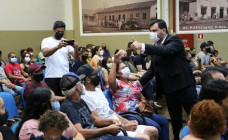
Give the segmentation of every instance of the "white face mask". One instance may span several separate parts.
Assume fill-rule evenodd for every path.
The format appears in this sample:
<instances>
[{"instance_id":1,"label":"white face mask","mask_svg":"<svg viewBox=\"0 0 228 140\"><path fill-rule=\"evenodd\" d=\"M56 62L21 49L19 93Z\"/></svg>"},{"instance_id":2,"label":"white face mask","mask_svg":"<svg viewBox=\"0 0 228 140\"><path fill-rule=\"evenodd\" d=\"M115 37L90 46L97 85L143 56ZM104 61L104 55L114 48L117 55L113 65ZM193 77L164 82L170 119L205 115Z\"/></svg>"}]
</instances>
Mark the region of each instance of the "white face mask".
<instances>
[{"instance_id":1,"label":"white face mask","mask_svg":"<svg viewBox=\"0 0 228 140\"><path fill-rule=\"evenodd\" d=\"M127 67L125 67L125 68L121 70L122 74L123 79L124 78L128 78L130 75L130 69Z\"/></svg>"},{"instance_id":2,"label":"white face mask","mask_svg":"<svg viewBox=\"0 0 228 140\"><path fill-rule=\"evenodd\" d=\"M107 66L110 70L112 66L112 63L107 63Z\"/></svg>"},{"instance_id":3,"label":"white face mask","mask_svg":"<svg viewBox=\"0 0 228 140\"><path fill-rule=\"evenodd\" d=\"M154 42L156 43L161 39L157 36L157 32L150 32L150 39Z\"/></svg>"},{"instance_id":4,"label":"white face mask","mask_svg":"<svg viewBox=\"0 0 228 140\"><path fill-rule=\"evenodd\" d=\"M102 49L100 52L101 57L102 56L103 56L104 53Z\"/></svg>"},{"instance_id":5,"label":"white face mask","mask_svg":"<svg viewBox=\"0 0 228 140\"><path fill-rule=\"evenodd\" d=\"M10 60L12 64L13 63L17 62L17 58L13 57L15 58L11 58Z\"/></svg>"},{"instance_id":6,"label":"white face mask","mask_svg":"<svg viewBox=\"0 0 228 140\"><path fill-rule=\"evenodd\" d=\"M25 62L30 62L31 58L30 60L30 57L25 57L24 60L25 58Z\"/></svg>"}]
</instances>

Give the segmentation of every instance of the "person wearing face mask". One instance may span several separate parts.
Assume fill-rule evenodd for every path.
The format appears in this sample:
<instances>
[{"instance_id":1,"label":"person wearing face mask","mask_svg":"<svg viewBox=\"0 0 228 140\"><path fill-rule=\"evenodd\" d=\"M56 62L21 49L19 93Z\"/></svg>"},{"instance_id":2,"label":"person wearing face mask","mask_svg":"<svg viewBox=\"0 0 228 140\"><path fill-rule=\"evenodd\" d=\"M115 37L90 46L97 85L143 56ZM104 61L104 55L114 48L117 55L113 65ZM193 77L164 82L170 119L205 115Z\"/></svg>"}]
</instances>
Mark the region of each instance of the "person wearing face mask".
<instances>
[{"instance_id":1,"label":"person wearing face mask","mask_svg":"<svg viewBox=\"0 0 228 140\"><path fill-rule=\"evenodd\" d=\"M16 132L16 137L20 140L28 140L31 136L32 134L36 137L44 134L42 133L44 132L39 131L39 127L40 117L47 111L56 109L55 106L56 98L54 92L48 88L38 87L31 92L26 102L26 107L23 115L19 124L18 128ZM72 137L78 139L76 138L81 137L81 135L75 128L71 122L68 118L67 115L61 112L60 113L64 115L66 119L69 123L69 127L67 127L67 129L63 131L62 135L66 137ZM81 139L79 138L79 140L83 140Z\"/></svg>"},{"instance_id":2,"label":"person wearing face mask","mask_svg":"<svg viewBox=\"0 0 228 140\"><path fill-rule=\"evenodd\" d=\"M86 48L82 48L81 52L80 65L81 66L88 63L89 62L87 62L89 58L88 59L89 52Z\"/></svg>"},{"instance_id":3,"label":"person wearing face mask","mask_svg":"<svg viewBox=\"0 0 228 140\"><path fill-rule=\"evenodd\" d=\"M30 54L31 62L37 62L38 61L33 52L33 48L29 47L28 49L27 47L27 52Z\"/></svg>"},{"instance_id":4,"label":"person wearing face mask","mask_svg":"<svg viewBox=\"0 0 228 140\"><path fill-rule=\"evenodd\" d=\"M25 53L23 53L22 56L22 60L20 65L23 70L27 73L28 73L28 69L31 64L31 55L27 52Z\"/></svg>"},{"instance_id":5,"label":"person wearing face mask","mask_svg":"<svg viewBox=\"0 0 228 140\"><path fill-rule=\"evenodd\" d=\"M9 63L7 63L4 69L7 76L11 82L15 85L22 86L20 87L25 87L25 82L29 81L30 79L28 75L28 73L24 72L24 71L17 62L17 59L15 53L12 52L8 54Z\"/></svg>"},{"instance_id":6,"label":"person wearing face mask","mask_svg":"<svg viewBox=\"0 0 228 140\"><path fill-rule=\"evenodd\" d=\"M102 45L101 46L104 51L103 57L110 57L110 54L108 48L107 50L107 46L106 43L102 43Z\"/></svg>"},{"instance_id":7,"label":"person wearing face mask","mask_svg":"<svg viewBox=\"0 0 228 140\"><path fill-rule=\"evenodd\" d=\"M208 43L204 42L200 45L200 47L201 51L196 55L196 58L200 58L201 62L200 60L202 66L202 70L204 70L212 64L210 58L211 48L210 48Z\"/></svg>"},{"instance_id":8,"label":"person wearing face mask","mask_svg":"<svg viewBox=\"0 0 228 140\"><path fill-rule=\"evenodd\" d=\"M57 21L54 23L53 30L53 35L42 40L41 47L41 49L45 58L45 65L47 66L45 76L45 81L47 84L54 92L57 96L63 96L61 92L59 84L62 76L67 73L69 72L69 65L68 56L70 55L75 58L73 59L79 60L78 47L77 41L76 43L75 41L73 45L67 45L69 44L63 40L65 40L63 37L65 30L66 26L64 22L62 21Z\"/></svg>"},{"instance_id":9,"label":"person wearing face mask","mask_svg":"<svg viewBox=\"0 0 228 140\"><path fill-rule=\"evenodd\" d=\"M192 107L197 101L197 93L195 84L195 80L191 69L188 65L184 49L184 45L180 39L176 36L170 35L167 27L166 22L161 19L156 19L151 21L149 26L150 34L150 39L156 44L149 44L141 43L133 38L132 37L133 42L131 46L133 50L143 50L147 55L151 55L151 63L150 67L147 71L139 80L139 81L143 86L150 80L155 76L156 81L156 85L157 95L165 94L167 106L168 108L169 114L171 118L172 129L173 129L174 140L179 140L179 133L181 129L182 125L182 106L188 115Z\"/></svg>"},{"instance_id":10,"label":"person wearing face mask","mask_svg":"<svg viewBox=\"0 0 228 140\"><path fill-rule=\"evenodd\" d=\"M0 136L0 138L2 140L16 140L15 134L14 134L10 128L6 126L7 121L8 117L8 113L6 109L5 108L3 99L0 97L0 132L2 136L2 139L1 138Z\"/></svg>"},{"instance_id":11,"label":"person wearing face mask","mask_svg":"<svg viewBox=\"0 0 228 140\"><path fill-rule=\"evenodd\" d=\"M97 111L91 112L90 110L85 102L80 96L85 94L85 87L83 83L85 81L92 83L93 83L94 88L95 87L99 85L99 79L98 75L99 69L93 70L93 69L89 64L85 64L78 69L77 74L80 74L80 75L79 76L73 73L70 73L63 75L60 84L62 92L66 97L66 98L62 104L60 110L65 113L66 113L76 129L87 139L100 137L108 134L115 135L120 132L120 124L116 121L112 119L104 119L98 116L99 115L95 112ZM91 75L89 76L84 75L86 74L81 74L79 73L85 73Z\"/></svg>"},{"instance_id":12,"label":"person wearing face mask","mask_svg":"<svg viewBox=\"0 0 228 140\"><path fill-rule=\"evenodd\" d=\"M97 65L99 61L100 63L103 59L104 49L103 51L101 46L96 46L93 50L92 55L93 53L92 63L91 64L94 69L97 69Z\"/></svg>"},{"instance_id":13,"label":"person wearing face mask","mask_svg":"<svg viewBox=\"0 0 228 140\"><path fill-rule=\"evenodd\" d=\"M27 82L26 83L23 96L24 96L25 100L27 100L30 94L35 88L40 87L47 88L48 86L45 82L44 80L43 82L44 77L43 70L47 67L45 66L41 66L35 63L31 64L28 70L29 75L31 78L32 79ZM62 101L66 98L61 96L56 96L56 97L58 101Z\"/></svg>"},{"instance_id":14,"label":"person wearing face mask","mask_svg":"<svg viewBox=\"0 0 228 140\"><path fill-rule=\"evenodd\" d=\"M140 94L143 88L139 82L137 81L129 81L130 73L130 69L123 63L122 59L126 54L125 50L121 50L114 56L114 60L110 71L109 78L109 82L110 88L112 91L112 95L114 110L117 113L121 113L129 110L133 111L137 111L142 114L145 108L145 104L143 104L140 101L144 99L145 97ZM147 125L155 126L158 130L159 134L159 140L169 140L169 127L168 120L164 117L153 113L149 115L151 116L144 117L146 120Z\"/></svg>"},{"instance_id":15,"label":"person wearing face mask","mask_svg":"<svg viewBox=\"0 0 228 140\"><path fill-rule=\"evenodd\" d=\"M89 108L92 113L97 112L99 117L106 119L112 119L120 122L125 129L129 131L127 131L129 137L134 137L144 139L157 139L158 135L157 129L154 127L139 125L138 124L136 120L129 121L121 117L110 108L108 102L101 89L96 86L97 84L98 83L93 80L93 78L97 77L97 71L99 71L99 69L95 70L93 70L91 66L87 65L85 65L78 69L77 74L80 75L84 74L86 76L84 84L85 88L85 94L80 97L85 101ZM124 134L120 133L119 136L123 135Z\"/></svg>"}]
</instances>

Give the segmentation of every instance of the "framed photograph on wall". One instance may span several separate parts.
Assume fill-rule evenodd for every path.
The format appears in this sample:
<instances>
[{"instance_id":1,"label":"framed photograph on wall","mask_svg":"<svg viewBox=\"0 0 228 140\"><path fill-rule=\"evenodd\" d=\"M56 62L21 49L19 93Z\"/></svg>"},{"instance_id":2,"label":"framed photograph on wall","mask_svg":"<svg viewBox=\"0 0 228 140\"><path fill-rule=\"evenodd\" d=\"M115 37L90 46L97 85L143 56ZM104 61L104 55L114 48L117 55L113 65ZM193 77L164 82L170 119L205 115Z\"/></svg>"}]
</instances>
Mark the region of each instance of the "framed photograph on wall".
<instances>
[{"instance_id":1,"label":"framed photograph on wall","mask_svg":"<svg viewBox=\"0 0 228 140\"><path fill-rule=\"evenodd\" d=\"M176 33L180 34L199 33L205 33L224 32L228 32L228 0L175 0L176 2Z\"/></svg>"},{"instance_id":2,"label":"framed photograph on wall","mask_svg":"<svg viewBox=\"0 0 228 140\"><path fill-rule=\"evenodd\" d=\"M79 0L80 26L80 36L92 36L123 35L148 34L149 24L150 20L153 19L160 18L160 0L146 0Z\"/></svg>"}]
</instances>

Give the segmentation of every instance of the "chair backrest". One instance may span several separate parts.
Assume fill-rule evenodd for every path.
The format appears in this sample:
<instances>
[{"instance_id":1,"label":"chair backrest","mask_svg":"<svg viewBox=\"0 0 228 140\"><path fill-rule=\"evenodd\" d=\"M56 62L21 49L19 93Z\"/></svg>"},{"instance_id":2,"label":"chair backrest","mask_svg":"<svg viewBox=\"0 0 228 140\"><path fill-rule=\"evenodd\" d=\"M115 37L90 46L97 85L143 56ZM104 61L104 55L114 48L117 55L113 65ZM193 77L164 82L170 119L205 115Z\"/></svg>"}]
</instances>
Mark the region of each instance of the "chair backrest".
<instances>
[{"instance_id":1,"label":"chair backrest","mask_svg":"<svg viewBox=\"0 0 228 140\"><path fill-rule=\"evenodd\" d=\"M114 110L113 105L112 99L111 90L107 89L104 91L104 94L107 100L108 100L109 106L112 110Z\"/></svg>"},{"instance_id":2,"label":"chair backrest","mask_svg":"<svg viewBox=\"0 0 228 140\"><path fill-rule=\"evenodd\" d=\"M102 70L102 68L99 73L100 81L100 83L102 91L104 91L104 88L105 84L103 79Z\"/></svg>"},{"instance_id":3,"label":"chair backrest","mask_svg":"<svg viewBox=\"0 0 228 140\"><path fill-rule=\"evenodd\" d=\"M9 119L14 118L12 117L17 117L18 115L17 109L15 101L13 97L10 93L4 92L0 92L0 96L3 100L5 105L6 110L7 110L9 115L8 118Z\"/></svg>"},{"instance_id":4,"label":"chair backrest","mask_svg":"<svg viewBox=\"0 0 228 140\"><path fill-rule=\"evenodd\" d=\"M21 121L18 121L14 123L11 127L12 132L15 134L20 122Z\"/></svg>"}]
</instances>

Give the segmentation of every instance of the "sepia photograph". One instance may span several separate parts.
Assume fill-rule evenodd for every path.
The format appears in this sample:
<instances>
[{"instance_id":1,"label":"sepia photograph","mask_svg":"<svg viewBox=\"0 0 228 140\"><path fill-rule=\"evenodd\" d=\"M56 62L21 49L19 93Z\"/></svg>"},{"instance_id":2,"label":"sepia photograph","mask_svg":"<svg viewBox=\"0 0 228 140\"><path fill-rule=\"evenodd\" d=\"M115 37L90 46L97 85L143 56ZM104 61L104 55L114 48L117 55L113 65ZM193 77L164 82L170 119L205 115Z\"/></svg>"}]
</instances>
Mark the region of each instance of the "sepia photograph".
<instances>
[{"instance_id":1,"label":"sepia photograph","mask_svg":"<svg viewBox=\"0 0 228 140\"><path fill-rule=\"evenodd\" d=\"M158 14L157 12L158 8L157 0L79 0L80 20L81 18L80 25L81 35L120 35L136 33L144 33L148 32L149 22L153 19L158 19Z\"/></svg>"},{"instance_id":2,"label":"sepia photograph","mask_svg":"<svg viewBox=\"0 0 228 140\"><path fill-rule=\"evenodd\" d=\"M227 32L228 30L228 0L176 0L176 32L179 33L204 33L223 32Z\"/></svg>"}]
</instances>

